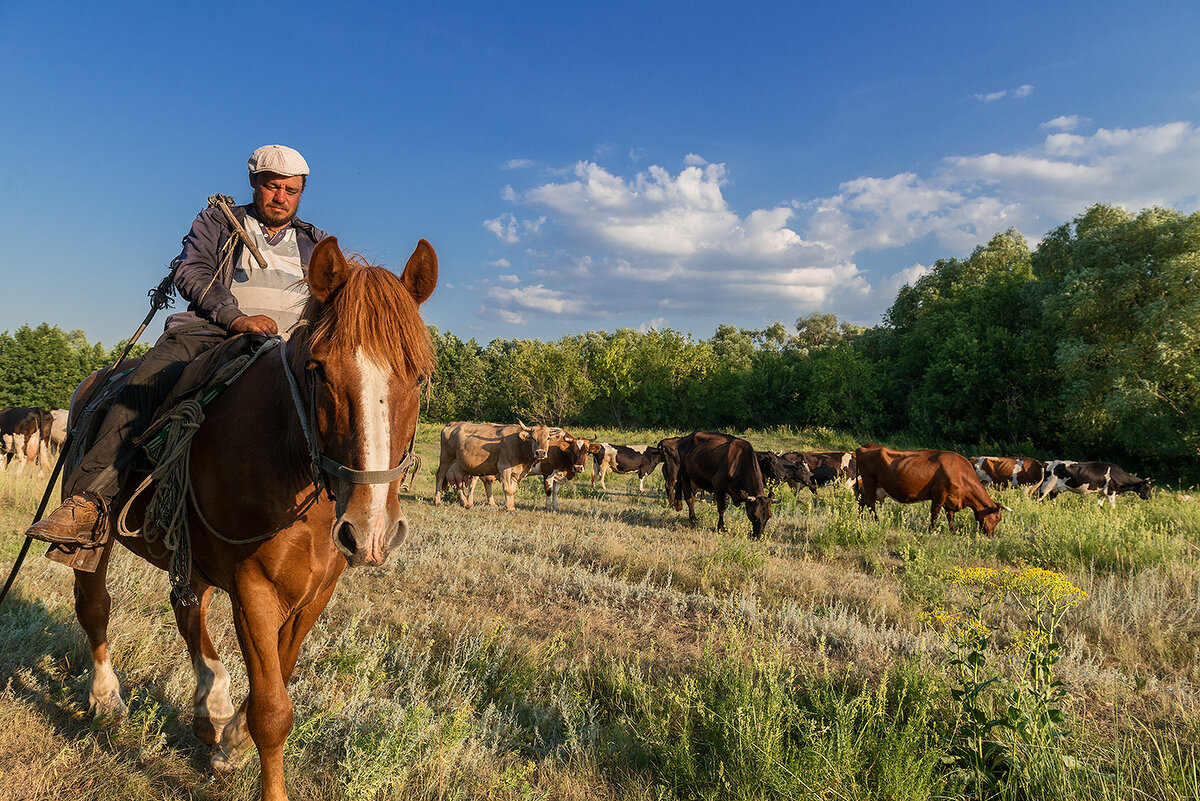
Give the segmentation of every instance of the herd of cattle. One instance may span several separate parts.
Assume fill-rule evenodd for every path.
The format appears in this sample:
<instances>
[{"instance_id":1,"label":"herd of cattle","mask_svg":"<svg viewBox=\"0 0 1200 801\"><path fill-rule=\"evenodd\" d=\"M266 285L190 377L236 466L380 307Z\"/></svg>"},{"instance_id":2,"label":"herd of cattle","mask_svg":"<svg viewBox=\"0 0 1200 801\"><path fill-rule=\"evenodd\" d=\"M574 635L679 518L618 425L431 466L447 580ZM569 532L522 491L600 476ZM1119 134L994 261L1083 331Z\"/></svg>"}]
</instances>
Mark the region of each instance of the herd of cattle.
<instances>
[{"instance_id":1,"label":"herd of cattle","mask_svg":"<svg viewBox=\"0 0 1200 801\"><path fill-rule=\"evenodd\" d=\"M591 483L604 489L608 473L637 474L641 493L646 477L661 465L668 503L678 512L686 501L691 522L696 522L694 506L698 490L713 493L718 513L718 530L724 530L724 514L729 502L745 506L754 538L761 537L775 501L773 488L786 483L796 493L806 488L815 494L820 487L836 482L857 494L859 504L877 515L876 504L890 498L901 503L931 502L931 529L944 509L952 532L954 512L970 508L985 534L992 536L1006 507L993 500L986 489L990 484L1022 489L1041 500L1067 490L1082 494L1099 493L1099 503L1115 506L1117 494L1132 491L1149 500L1152 480L1137 478L1111 463L996 457L966 457L946 450L896 450L869 443L852 452L757 452L747 440L707 430L661 440L656 446L611 444L571 435L562 429L538 425L455 422L442 428L433 503L440 504L445 489L456 488L462 505L472 507L475 482L482 478L491 505L494 480L500 480L507 510L514 509L518 482L529 475L542 478L547 508L558 509L558 487L585 471L590 456L593 463ZM0 470L15 461L20 472L28 461L48 468L50 450L61 446L66 434L66 411L30 407L0 408Z\"/></svg>"},{"instance_id":2,"label":"herd of cattle","mask_svg":"<svg viewBox=\"0 0 1200 801\"><path fill-rule=\"evenodd\" d=\"M787 484L796 492L838 482L856 494L860 506L876 513L876 504L888 499L902 503L931 502L931 529L943 510L953 532L953 513L970 508L985 534L993 535L1006 508L989 496L989 484L1023 489L1040 500L1067 490L1081 494L1098 493L1100 506L1107 499L1113 507L1118 494L1132 491L1149 500L1152 480L1137 478L1111 463L996 457L967 457L946 450L897 450L869 443L852 452L789 452L756 451L747 440L708 430L662 440L655 445L614 445L571 435L562 429L539 425L455 422L442 428L439 463L435 480L434 505L440 504L444 490L456 488L462 505L471 508L476 480L483 479L489 504L493 504L492 483L499 478L508 510L513 510L517 484L530 474L542 478L547 508L557 509L558 486L585 471L589 455L593 459L592 484L604 488L607 473L637 474L642 492L645 478L661 464L668 503L678 512L686 501L691 522L695 522L694 504L698 490L712 493L718 513L718 530L724 530L724 514L729 502L745 506L754 538L760 537L771 514L775 485Z\"/></svg>"},{"instance_id":3,"label":"herd of cattle","mask_svg":"<svg viewBox=\"0 0 1200 801\"><path fill-rule=\"evenodd\" d=\"M23 471L28 461L47 469L51 450L60 447L65 439L67 415L66 410L48 410L37 407L0 407L0 470L6 470L14 461L18 472Z\"/></svg>"}]
</instances>

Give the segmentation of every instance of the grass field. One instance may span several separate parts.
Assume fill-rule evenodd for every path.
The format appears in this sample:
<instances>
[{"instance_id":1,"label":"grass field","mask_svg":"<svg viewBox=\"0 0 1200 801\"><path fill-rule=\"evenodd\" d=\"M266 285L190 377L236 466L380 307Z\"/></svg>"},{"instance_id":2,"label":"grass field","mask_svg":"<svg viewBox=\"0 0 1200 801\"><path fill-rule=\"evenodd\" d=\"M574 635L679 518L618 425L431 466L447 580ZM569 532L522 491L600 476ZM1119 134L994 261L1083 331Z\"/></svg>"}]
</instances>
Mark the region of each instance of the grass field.
<instances>
[{"instance_id":1,"label":"grass field","mask_svg":"<svg viewBox=\"0 0 1200 801\"><path fill-rule=\"evenodd\" d=\"M658 472L639 496L636 477L608 477L609 493L593 492L585 476L561 490L559 513L546 512L535 480L523 482L516 511L430 504L440 427L422 426L417 446L425 465L405 506L411 533L407 543L382 569L349 571L305 644L290 691L297 712L284 763L293 799L1088 799L1200 799L1200 504L1163 490L1149 502L1123 495L1114 511L1074 495L1037 505L1014 490L994 493L1010 507L994 539L982 538L968 512L959 515L957 533L928 531L928 504L882 506L879 522L858 512L851 493L831 487L796 497L785 487L762 541L750 541L744 511L728 512L729 532L717 535L715 507L700 504L698 527L666 506ZM113 657L131 710L121 725L98 725L87 717L88 649L73 616L70 572L35 555L0 613L0 799L249 799L257 797L257 758L228 777L210 774L207 749L190 734L192 674L167 601L167 577L121 551L111 568ZM42 490L38 478L0 474L0 566L8 571ZM859 443L830 431L747 432L755 446L796 450L852 449ZM224 596L214 602L211 631L242 698L246 681ZM633 445L681 432L599 432L600 438Z\"/></svg>"}]
</instances>

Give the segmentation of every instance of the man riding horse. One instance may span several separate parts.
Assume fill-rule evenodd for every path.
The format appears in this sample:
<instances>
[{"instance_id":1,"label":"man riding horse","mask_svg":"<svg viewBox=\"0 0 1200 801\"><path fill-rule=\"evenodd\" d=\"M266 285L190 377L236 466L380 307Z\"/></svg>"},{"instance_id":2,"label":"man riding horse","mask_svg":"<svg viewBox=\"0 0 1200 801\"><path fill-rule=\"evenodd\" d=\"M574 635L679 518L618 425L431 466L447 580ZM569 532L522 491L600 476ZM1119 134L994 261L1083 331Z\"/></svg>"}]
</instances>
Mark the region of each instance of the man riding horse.
<instances>
[{"instance_id":1,"label":"man riding horse","mask_svg":"<svg viewBox=\"0 0 1200 801\"><path fill-rule=\"evenodd\" d=\"M278 144L255 149L248 162L253 203L229 208L216 201L197 216L172 267L175 287L188 304L188 310L168 317L165 332L128 377L127 383L113 402L81 464L63 481L69 495L55 511L28 529L27 536L66 546L93 546L103 542L109 509L138 450L132 441L147 428L187 364L232 335L242 333L271 335L287 331L298 319L309 292L303 281L314 247L327 233L295 217L310 167L296 150Z\"/></svg>"}]
</instances>

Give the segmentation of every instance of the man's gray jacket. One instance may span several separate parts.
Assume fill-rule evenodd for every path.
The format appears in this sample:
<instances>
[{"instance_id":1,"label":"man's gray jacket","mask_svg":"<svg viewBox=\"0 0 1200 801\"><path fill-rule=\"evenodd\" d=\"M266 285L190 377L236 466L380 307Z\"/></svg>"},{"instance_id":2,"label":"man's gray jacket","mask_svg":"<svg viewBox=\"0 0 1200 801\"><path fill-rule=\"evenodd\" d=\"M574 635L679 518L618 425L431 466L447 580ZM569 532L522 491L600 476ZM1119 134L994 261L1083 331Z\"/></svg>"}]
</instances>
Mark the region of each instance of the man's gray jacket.
<instances>
[{"instance_id":1,"label":"man's gray jacket","mask_svg":"<svg viewBox=\"0 0 1200 801\"><path fill-rule=\"evenodd\" d=\"M189 303L187 311L171 314L166 321L166 328L203 321L212 323L227 331L234 320L243 315L231 290L234 269L245 243L238 241L230 244L229 239L237 236L219 208L209 207L198 214L188 234L183 240L181 253L171 263L174 283L180 296ZM291 225L295 230L302 266L307 269L315 245L328 234L309 223L293 218ZM233 206L231 210L240 224L246 225L248 217L253 217L253 204ZM235 251L222 270L223 255L230 246Z\"/></svg>"}]
</instances>

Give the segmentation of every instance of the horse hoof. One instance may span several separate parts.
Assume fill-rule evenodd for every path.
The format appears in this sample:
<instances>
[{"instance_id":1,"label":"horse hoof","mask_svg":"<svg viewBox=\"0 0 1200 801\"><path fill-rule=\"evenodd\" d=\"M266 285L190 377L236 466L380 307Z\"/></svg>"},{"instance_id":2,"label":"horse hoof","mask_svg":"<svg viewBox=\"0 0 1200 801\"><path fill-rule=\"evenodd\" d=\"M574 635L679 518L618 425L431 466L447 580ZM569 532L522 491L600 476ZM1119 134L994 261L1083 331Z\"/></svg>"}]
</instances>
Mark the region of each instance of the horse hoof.
<instances>
[{"instance_id":1,"label":"horse hoof","mask_svg":"<svg viewBox=\"0 0 1200 801\"><path fill-rule=\"evenodd\" d=\"M232 718L214 718L207 716L198 716L194 718L192 726L193 732L198 739L207 745L212 746L219 745L224 726Z\"/></svg>"},{"instance_id":2,"label":"horse hoof","mask_svg":"<svg viewBox=\"0 0 1200 801\"><path fill-rule=\"evenodd\" d=\"M213 753L210 759L210 763L214 771L219 773L226 774L231 773L239 767L246 755L248 749L243 748L227 751L219 745L217 750Z\"/></svg>"},{"instance_id":3,"label":"horse hoof","mask_svg":"<svg viewBox=\"0 0 1200 801\"><path fill-rule=\"evenodd\" d=\"M99 721L118 722L124 718L128 708L121 698L118 689L101 696L89 695L89 709L95 720Z\"/></svg>"}]
</instances>

